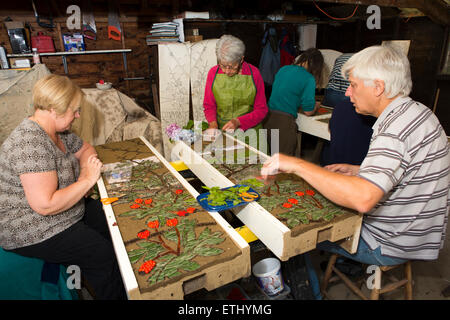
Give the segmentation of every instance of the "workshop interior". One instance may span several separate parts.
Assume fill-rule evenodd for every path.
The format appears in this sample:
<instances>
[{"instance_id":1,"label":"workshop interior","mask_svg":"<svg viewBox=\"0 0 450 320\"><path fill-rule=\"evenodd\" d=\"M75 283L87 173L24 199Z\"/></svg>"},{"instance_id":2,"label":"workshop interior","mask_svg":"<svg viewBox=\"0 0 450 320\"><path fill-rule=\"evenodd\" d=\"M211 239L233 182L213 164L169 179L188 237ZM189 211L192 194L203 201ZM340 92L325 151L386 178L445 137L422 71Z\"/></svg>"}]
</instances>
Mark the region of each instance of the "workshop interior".
<instances>
[{"instance_id":1,"label":"workshop interior","mask_svg":"<svg viewBox=\"0 0 450 320\"><path fill-rule=\"evenodd\" d=\"M0 250L0 300L173 300L264 301L268 303L284 300L450 300L450 253L448 216L450 204L450 45L448 0L293 0L289 1L121 0L15 0L0 4ZM335 167L344 162L351 172Z\"/></svg>"}]
</instances>

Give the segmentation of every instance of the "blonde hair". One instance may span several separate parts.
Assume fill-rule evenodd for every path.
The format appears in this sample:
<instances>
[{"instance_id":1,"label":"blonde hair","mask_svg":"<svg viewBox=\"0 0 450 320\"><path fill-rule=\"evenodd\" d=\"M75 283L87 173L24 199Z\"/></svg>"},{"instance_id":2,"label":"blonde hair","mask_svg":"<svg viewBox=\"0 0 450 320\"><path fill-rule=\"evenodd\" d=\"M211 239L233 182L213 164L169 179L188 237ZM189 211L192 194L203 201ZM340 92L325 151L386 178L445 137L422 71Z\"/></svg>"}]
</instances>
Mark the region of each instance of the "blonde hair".
<instances>
[{"instance_id":1,"label":"blonde hair","mask_svg":"<svg viewBox=\"0 0 450 320\"><path fill-rule=\"evenodd\" d=\"M49 111L52 109L58 114L64 114L72 102L77 96L81 96L82 102L85 96L80 87L67 77L53 74L50 74L38 80L35 84L32 91L32 100L35 110L40 109Z\"/></svg>"},{"instance_id":2,"label":"blonde hair","mask_svg":"<svg viewBox=\"0 0 450 320\"><path fill-rule=\"evenodd\" d=\"M351 57L342 67L342 74L347 80L351 71L353 77L363 80L366 86L374 86L374 80L378 79L384 81L385 89L387 98L392 98L398 95L404 96L408 96L412 88L412 82L409 62L407 57L403 52L392 46L372 46L362 50Z\"/></svg>"},{"instance_id":3,"label":"blonde hair","mask_svg":"<svg viewBox=\"0 0 450 320\"><path fill-rule=\"evenodd\" d=\"M219 62L226 62L233 63L240 62L245 53L245 45L242 40L238 38L231 35L222 35L219 39L216 44L216 55Z\"/></svg>"}]
</instances>

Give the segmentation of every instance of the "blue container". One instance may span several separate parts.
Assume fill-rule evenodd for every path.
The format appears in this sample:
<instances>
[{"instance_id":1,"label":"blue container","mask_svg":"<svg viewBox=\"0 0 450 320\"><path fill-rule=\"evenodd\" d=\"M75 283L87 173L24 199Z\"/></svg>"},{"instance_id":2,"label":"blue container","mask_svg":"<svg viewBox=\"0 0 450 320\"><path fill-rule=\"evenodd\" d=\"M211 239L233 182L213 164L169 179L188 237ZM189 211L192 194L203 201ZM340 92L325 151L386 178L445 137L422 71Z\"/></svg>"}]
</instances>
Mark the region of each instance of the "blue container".
<instances>
[{"instance_id":1,"label":"blue container","mask_svg":"<svg viewBox=\"0 0 450 320\"><path fill-rule=\"evenodd\" d=\"M202 208L208 211L214 212L218 212L230 209L236 207L244 205L260 199L260 195L254 189L250 188L249 188L247 192L249 193L253 193L257 195L258 196L251 201L246 201L242 199L239 203L233 204L233 200L226 200L226 205L217 206L211 205L209 204L207 199L210 193L210 192L205 193L201 194L196 198L198 203L202 206ZM248 187L245 185L235 185L235 186L223 188L220 190L226 190L232 188L239 187Z\"/></svg>"}]
</instances>

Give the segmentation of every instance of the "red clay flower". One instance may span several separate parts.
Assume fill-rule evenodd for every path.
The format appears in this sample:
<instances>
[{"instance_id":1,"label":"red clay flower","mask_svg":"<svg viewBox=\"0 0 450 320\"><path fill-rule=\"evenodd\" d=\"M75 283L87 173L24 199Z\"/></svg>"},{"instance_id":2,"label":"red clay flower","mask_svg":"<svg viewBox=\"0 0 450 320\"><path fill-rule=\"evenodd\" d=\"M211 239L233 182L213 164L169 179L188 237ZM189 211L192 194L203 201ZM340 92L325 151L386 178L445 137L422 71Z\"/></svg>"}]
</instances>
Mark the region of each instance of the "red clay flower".
<instances>
[{"instance_id":1,"label":"red clay flower","mask_svg":"<svg viewBox=\"0 0 450 320\"><path fill-rule=\"evenodd\" d=\"M316 193L312 190L306 190L306 194L312 196L316 195L314 194Z\"/></svg>"},{"instance_id":2,"label":"red clay flower","mask_svg":"<svg viewBox=\"0 0 450 320\"><path fill-rule=\"evenodd\" d=\"M146 239L150 236L150 232L149 230L146 230L139 232L137 235L138 238L142 239Z\"/></svg>"},{"instance_id":3,"label":"red clay flower","mask_svg":"<svg viewBox=\"0 0 450 320\"><path fill-rule=\"evenodd\" d=\"M143 272L147 274L155 267L156 263L156 262L152 260L148 260L141 265L139 269L139 272Z\"/></svg>"},{"instance_id":4,"label":"red clay flower","mask_svg":"<svg viewBox=\"0 0 450 320\"><path fill-rule=\"evenodd\" d=\"M304 196L304 192L298 191L294 193L298 196Z\"/></svg>"},{"instance_id":5,"label":"red clay flower","mask_svg":"<svg viewBox=\"0 0 450 320\"><path fill-rule=\"evenodd\" d=\"M131 205L130 208L135 209L140 208L140 205L135 203L136 204Z\"/></svg>"},{"instance_id":6,"label":"red clay flower","mask_svg":"<svg viewBox=\"0 0 450 320\"><path fill-rule=\"evenodd\" d=\"M289 200L288 198L288 202L294 204L298 204L298 200L294 198L290 198Z\"/></svg>"},{"instance_id":7,"label":"red clay flower","mask_svg":"<svg viewBox=\"0 0 450 320\"><path fill-rule=\"evenodd\" d=\"M144 203L143 202L143 199L139 198L137 198L136 200L135 198L135 203L140 204Z\"/></svg>"},{"instance_id":8,"label":"red clay flower","mask_svg":"<svg viewBox=\"0 0 450 320\"><path fill-rule=\"evenodd\" d=\"M159 221L157 220L153 221L150 221L147 225L149 226L147 227L153 228L154 228L154 229L159 227Z\"/></svg>"},{"instance_id":9,"label":"red clay flower","mask_svg":"<svg viewBox=\"0 0 450 320\"><path fill-rule=\"evenodd\" d=\"M292 204L288 202L286 204L285 202L282 206L285 208L291 208L292 206Z\"/></svg>"},{"instance_id":10,"label":"red clay flower","mask_svg":"<svg viewBox=\"0 0 450 320\"><path fill-rule=\"evenodd\" d=\"M178 189L174 192L178 195L180 194L184 192L183 191L182 189Z\"/></svg>"},{"instance_id":11,"label":"red clay flower","mask_svg":"<svg viewBox=\"0 0 450 320\"><path fill-rule=\"evenodd\" d=\"M180 210L182 211L178 211L176 214L181 217L182 215L183 217L188 213L184 210Z\"/></svg>"},{"instance_id":12,"label":"red clay flower","mask_svg":"<svg viewBox=\"0 0 450 320\"><path fill-rule=\"evenodd\" d=\"M149 199L145 199L145 204L147 205L152 204L153 200L151 198Z\"/></svg>"},{"instance_id":13,"label":"red clay flower","mask_svg":"<svg viewBox=\"0 0 450 320\"><path fill-rule=\"evenodd\" d=\"M193 207L189 207L185 210L189 213L190 213L190 214L195 212L196 210L197 209Z\"/></svg>"},{"instance_id":14,"label":"red clay flower","mask_svg":"<svg viewBox=\"0 0 450 320\"><path fill-rule=\"evenodd\" d=\"M170 219L166 221L167 226L172 227L177 225L178 223L178 222L177 218L172 218L174 219Z\"/></svg>"}]
</instances>

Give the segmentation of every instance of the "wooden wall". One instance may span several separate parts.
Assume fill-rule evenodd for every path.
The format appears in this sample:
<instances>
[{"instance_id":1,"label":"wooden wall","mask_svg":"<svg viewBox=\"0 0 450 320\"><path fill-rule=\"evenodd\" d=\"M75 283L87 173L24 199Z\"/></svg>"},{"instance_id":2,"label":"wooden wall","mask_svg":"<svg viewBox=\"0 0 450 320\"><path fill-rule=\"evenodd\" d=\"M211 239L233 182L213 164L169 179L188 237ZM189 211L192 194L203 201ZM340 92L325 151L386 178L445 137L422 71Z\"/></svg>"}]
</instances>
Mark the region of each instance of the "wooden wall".
<instances>
[{"instance_id":1,"label":"wooden wall","mask_svg":"<svg viewBox=\"0 0 450 320\"><path fill-rule=\"evenodd\" d=\"M133 51L127 54L128 75L126 74L121 53L77 56L67 56L68 76L73 79L83 88L94 87L99 78L112 82L114 87L141 102L142 106L153 112L154 108L150 77L157 83L157 49L146 45L145 38L153 23L150 19L142 20L138 16L121 18L124 35L124 43L107 39L107 17L96 15L97 41L86 39L86 50L99 50L128 48ZM368 30L364 19L350 23L318 24L317 47L337 50L344 52L356 52L370 45L380 44L382 40L411 40L409 56L411 63L413 86L412 97L431 108L434 104L438 83L436 78L445 37L445 28L434 23L426 17L407 19L398 18L382 19L381 30ZM204 39L217 38L226 33L232 34L242 39L247 46L246 60L258 67L262 49L261 43L264 31L268 24L260 22L191 22L185 21L184 30L197 28ZM21 21L28 21L33 29L32 34L36 35L39 30L53 37L57 51L61 51L61 40L57 29L43 29L36 24L34 16L30 15ZM55 57L42 57L42 62L46 64L52 73L65 74L61 56ZM285 27L297 43L298 35L296 31L298 24L272 24L281 36L281 29ZM8 53L12 53L6 28L0 23L0 44L6 47ZM60 24L62 33L69 32L65 25L65 19L55 20ZM123 77L145 77L145 80L123 81ZM439 111L440 116L450 117L449 110ZM445 128L449 135L450 128Z\"/></svg>"},{"instance_id":2,"label":"wooden wall","mask_svg":"<svg viewBox=\"0 0 450 320\"><path fill-rule=\"evenodd\" d=\"M134 98L137 98L145 104L152 104L149 67L151 50L144 40L151 27L151 22L141 22L136 18L127 18L121 20L122 31L124 35L123 41L109 40L107 36L107 17L96 17L97 40L85 39L86 50L132 49L126 56L128 71L126 73L122 53L77 55L67 56L68 76L83 88L93 88L100 79L111 82L115 88ZM50 29L40 27L33 16L21 18L30 24L33 36L40 32L52 36L56 51L64 51L60 34L76 32L67 29L65 20L55 18L56 24L60 26L60 33L57 27ZM62 56L42 56L41 60L49 69L52 73L65 75ZM0 44L5 47L8 54L12 52L6 28L2 22L0 28ZM133 78L135 77L145 77L145 80L124 81L123 78Z\"/></svg>"}]
</instances>

